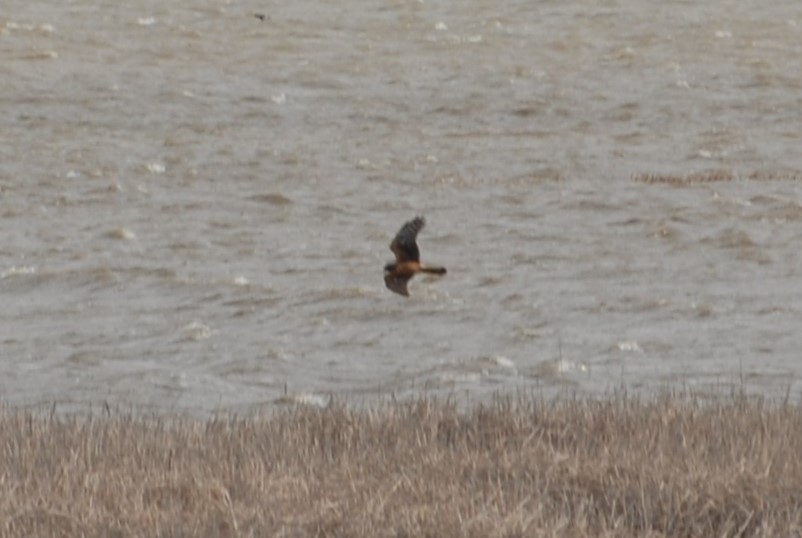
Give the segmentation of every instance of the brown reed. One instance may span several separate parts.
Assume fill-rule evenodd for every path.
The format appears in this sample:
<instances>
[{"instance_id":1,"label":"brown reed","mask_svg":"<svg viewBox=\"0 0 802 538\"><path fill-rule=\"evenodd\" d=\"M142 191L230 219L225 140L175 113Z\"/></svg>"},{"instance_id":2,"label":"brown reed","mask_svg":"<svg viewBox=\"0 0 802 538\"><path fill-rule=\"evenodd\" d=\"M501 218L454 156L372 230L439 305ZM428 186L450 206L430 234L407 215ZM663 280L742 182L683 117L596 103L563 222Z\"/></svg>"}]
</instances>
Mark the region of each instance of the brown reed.
<instances>
[{"instance_id":1,"label":"brown reed","mask_svg":"<svg viewBox=\"0 0 802 538\"><path fill-rule=\"evenodd\" d=\"M52 536L204 536L505 537L532 536L800 536L802 513L802 407L737 396L709 400L691 396L667 395L646 399L617 394L601 399L580 398L549 401L527 396L511 397L460 409L453 401L420 400L358 408L335 403L326 409L303 407L279 409L265 416L212 418L107 416L96 417L45 415L11 409L0 412L0 534L11 537Z\"/></svg>"}]
</instances>

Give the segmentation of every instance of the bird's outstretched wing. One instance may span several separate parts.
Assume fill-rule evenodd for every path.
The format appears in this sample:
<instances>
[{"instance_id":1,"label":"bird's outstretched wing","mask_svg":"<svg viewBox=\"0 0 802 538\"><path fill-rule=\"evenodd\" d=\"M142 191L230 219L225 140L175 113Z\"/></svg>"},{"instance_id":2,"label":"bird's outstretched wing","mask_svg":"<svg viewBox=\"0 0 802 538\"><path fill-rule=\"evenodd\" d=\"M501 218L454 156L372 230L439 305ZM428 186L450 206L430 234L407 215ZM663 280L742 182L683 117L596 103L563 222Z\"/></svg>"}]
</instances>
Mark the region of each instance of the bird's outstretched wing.
<instances>
[{"instance_id":1,"label":"bird's outstretched wing","mask_svg":"<svg viewBox=\"0 0 802 538\"><path fill-rule=\"evenodd\" d=\"M412 220L405 223L399 231L392 242L390 248L396 257L397 263L409 261L420 262L420 256L419 249L416 243L416 237L419 232L425 225L425 220L421 217L417 217ZM406 290L406 280L404 283L404 290Z\"/></svg>"},{"instance_id":2,"label":"bird's outstretched wing","mask_svg":"<svg viewBox=\"0 0 802 538\"><path fill-rule=\"evenodd\" d=\"M409 296L407 285L408 281L411 279L412 275L398 275L390 273L385 273L384 280L387 288L394 292L404 296Z\"/></svg>"}]
</instances>

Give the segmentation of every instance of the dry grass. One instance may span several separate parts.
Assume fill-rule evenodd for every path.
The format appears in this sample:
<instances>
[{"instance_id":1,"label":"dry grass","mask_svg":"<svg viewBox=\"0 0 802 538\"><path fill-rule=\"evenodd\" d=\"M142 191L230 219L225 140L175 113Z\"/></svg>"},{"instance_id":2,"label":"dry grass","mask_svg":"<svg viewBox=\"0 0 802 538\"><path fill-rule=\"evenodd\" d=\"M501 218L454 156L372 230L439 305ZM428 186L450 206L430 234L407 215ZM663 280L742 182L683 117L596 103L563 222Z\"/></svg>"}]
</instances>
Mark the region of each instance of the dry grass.
<instances>
[{"instance_id":1,"label":"dry grass","mask_svg":"<svg viewBox=\"0 0 802 538\"><path fill-rule=\"evenodd\" d=\"M601 400L580 399L549 402L527 397L502 399L461 412L452 402L420 401L355 410L336 404L325 410L309 408L282 409L267 417L218 419L44 416L13 410L1 412L2 457L0 463L0 530L3 536L357 536L479 536L800 536L802 516L802 408L792 404L770 404L737 396L711 402L677 395L644 400L617 395Z\"/></svg>"}]
</instances>

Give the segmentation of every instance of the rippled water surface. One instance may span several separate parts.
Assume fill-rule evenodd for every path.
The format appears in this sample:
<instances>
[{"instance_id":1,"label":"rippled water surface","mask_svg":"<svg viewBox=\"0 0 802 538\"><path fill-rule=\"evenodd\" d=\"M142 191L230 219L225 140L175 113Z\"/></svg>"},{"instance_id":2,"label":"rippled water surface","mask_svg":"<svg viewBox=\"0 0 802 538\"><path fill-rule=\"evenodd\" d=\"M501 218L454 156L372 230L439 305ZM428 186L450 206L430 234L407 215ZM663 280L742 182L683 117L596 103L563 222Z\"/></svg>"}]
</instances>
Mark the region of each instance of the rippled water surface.
<instances>
[{"instance_id":1,"label":"rippled water surface","mask_svg":"<svg viewBox=\"0 0 802 538\"><path fill-rule=\"evenodd\" d=\"M479 397L500 390L561 394L675 387L714 391L735 384L751 392L798 397L802 356L802 5L795 1L517 1L225 2L169 0L29 2L8 0L0 20L0 397L14 404L84 406L101 402L166 410L247 410L286 401L325 402L330 394L361 399L378 395L467 394ZM393 257L387 245L403 222L419 213L428 219L419 241L424 261L449 267L448 276L413 279L408 300L383 288L382 266Z\"/></svg>"}]
</instances>

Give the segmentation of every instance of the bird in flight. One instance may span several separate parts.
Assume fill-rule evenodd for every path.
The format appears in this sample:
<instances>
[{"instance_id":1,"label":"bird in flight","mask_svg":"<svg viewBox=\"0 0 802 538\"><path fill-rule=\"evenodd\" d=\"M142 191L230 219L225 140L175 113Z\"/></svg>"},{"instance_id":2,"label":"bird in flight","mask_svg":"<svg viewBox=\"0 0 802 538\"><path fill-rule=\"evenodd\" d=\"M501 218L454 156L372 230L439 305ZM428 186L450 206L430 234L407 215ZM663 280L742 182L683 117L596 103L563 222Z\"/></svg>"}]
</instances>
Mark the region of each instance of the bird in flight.
<instances>
[{"instance_id":1,"label":"bird in flight","mask_svg":"<svg viewBox=\"0 0 802 538\"><path fill-rule=\"evenodd\" d=\"M396 259L395 263L388 263L384 268L384 280L387 288L401 295L408 296L407 283L418 272L442 275L448 271L443 267L432 266L428 267L420 264L420 253L416 241L417 234L425 226L425 220L421 217L417 217L403 225L391 243L390 248L395 255Z\"/></svg>"}]
</instances>

